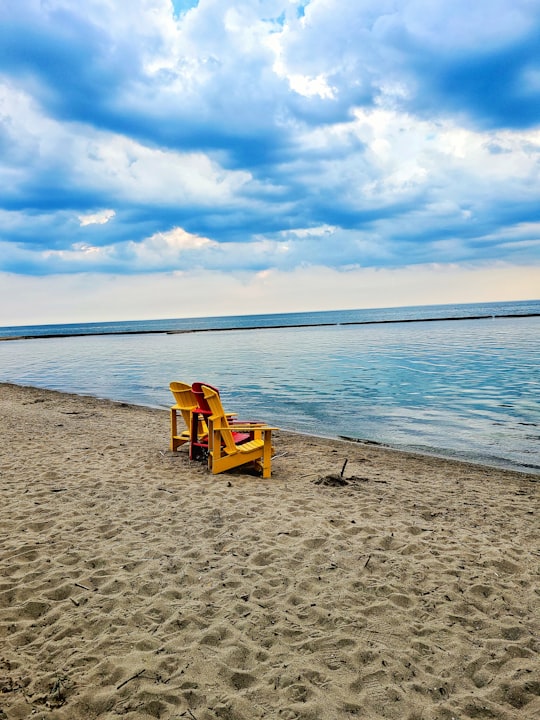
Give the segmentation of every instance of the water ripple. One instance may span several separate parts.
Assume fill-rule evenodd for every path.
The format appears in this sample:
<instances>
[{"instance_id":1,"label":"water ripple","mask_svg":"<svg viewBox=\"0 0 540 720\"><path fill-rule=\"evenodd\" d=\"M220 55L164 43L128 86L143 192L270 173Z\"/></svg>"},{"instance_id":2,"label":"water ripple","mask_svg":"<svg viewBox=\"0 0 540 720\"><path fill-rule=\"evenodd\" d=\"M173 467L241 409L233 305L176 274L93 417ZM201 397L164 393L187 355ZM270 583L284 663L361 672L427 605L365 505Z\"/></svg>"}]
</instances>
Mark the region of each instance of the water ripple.
<instances>
[{"instance_id":1,"label":"water ripple","mask_svg":"<svg viewBox=\"0 0 540 720\"><path fill-rule=\"evenodd\" d=\"M528 318L383 325L288 328L191 334L57 338L0 343L0 380L39 386L166 408L171 403L167 385L173 379L192 381L202 379L221 388L225 402L250 417L259 416L284 428L334 437L345 436L410 448L517 466L540 466L538 434L530 430L540 427L540 346L540 318Z\"/></svg>"}]
</instances>

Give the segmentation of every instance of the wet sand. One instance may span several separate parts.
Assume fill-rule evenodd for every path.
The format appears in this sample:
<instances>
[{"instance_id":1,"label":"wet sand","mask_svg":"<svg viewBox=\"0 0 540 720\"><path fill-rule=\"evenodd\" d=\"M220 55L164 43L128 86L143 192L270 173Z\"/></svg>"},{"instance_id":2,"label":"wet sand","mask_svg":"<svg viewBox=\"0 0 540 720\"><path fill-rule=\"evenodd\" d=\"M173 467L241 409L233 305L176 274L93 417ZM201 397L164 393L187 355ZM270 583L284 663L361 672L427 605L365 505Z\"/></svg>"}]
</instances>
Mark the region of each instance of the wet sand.
<instances>
[{"instance_id":1,"label":"wet sand","mask_svg":"<svg viewBox=\"0 0 540 720\"><path fill-rule=\"evenodd\" d=\"M190 461L185 446L176 453L169 452L167 412L41 390L0 384L0 634L0 718L49 718L60 720L110 718L332 720L348 719L461 720L468 718L534 719L540 717L540 622L538 476L397 452L371 446L276 432L272 479L264 480L244 469L212 477L203 464ZM346 459L345 484L326 479L340 473Z\"/></svg>"}]
</instances>

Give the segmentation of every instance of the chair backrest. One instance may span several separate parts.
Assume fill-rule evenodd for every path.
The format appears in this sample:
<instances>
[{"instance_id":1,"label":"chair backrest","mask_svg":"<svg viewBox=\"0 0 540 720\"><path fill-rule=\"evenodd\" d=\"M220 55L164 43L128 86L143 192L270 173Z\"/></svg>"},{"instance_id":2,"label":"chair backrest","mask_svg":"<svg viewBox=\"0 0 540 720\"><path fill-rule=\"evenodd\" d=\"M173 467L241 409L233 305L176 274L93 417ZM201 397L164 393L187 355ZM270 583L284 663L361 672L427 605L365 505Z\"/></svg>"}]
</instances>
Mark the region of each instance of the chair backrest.
<instances>
[{"instance_id":1,"label":"chair backrest","mask_svg":"<svg viewBox=\"0 0 540 720\"><path fill-rule=\"evenodd\" d=\"M203 387L207 387L216 392L219 398L219 390L212 386L202 382L195 382L192 386L193 393L196 399L198 408L205 414L211 414L211 410L204 396Z\"/></svg>"},{"instance_id":2,"label":"chair backrest","mask_svg":"<svg viewBox=\"0 0 540 720\"><path fill-rule=\"evenodd\" d=\"M236 451L237 447L224 410L221 401L218 391L210 386L201 383L201 387L204 395L204 398L211 412L211 418L214 423L218 423L221 430L221 436L227 452L231 453Z\"/></svg>"},{"instance_id":3,"label":"chair backrest","mask_svg":"<svg viewBox=\"0 0 540 720\"><path fill-rule=\"evenodd\" d=\"M188 428L190 425L190 411L197 407L197 399L194 394L191 386L182 382L171 382L169 386L176 402L176 405L181 412Z\"/></svg>"}]
</instances>

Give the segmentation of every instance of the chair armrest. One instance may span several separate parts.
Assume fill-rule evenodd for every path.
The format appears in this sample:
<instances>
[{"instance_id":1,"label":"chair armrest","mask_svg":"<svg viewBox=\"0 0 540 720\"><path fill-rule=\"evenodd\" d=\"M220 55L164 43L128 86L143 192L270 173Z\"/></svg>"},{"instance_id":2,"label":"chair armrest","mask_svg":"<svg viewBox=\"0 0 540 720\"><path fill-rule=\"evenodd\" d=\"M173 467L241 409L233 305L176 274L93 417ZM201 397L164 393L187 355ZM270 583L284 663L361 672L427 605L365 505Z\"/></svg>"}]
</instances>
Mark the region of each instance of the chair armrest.
<instances>
[{"instance_id":1,"label":"chair armrest","mask_svg":"<svg viewBox=\"0 0 540 720\"><path fill-rule=\"evenodd\" d=\"M263 424L247 424L241 423L243 424L234 424L233 427L235 432L240 431L244 431L248 432L251 430L260 430L264 431L279 430L279 428L265 425ZM225 430L225 428L216 428L217 431Z\"/></svg>"}]
</instances>

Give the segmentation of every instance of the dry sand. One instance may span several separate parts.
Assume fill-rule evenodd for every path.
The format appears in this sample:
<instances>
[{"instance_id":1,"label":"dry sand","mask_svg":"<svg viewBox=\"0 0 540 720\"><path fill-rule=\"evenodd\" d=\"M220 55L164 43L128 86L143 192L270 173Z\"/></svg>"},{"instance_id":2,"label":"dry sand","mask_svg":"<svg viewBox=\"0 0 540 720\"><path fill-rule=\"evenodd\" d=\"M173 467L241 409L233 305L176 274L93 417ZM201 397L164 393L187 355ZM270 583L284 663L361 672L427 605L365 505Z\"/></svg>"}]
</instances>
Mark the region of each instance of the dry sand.
<instances>
[{"instance_id":1,"label":"dry sand","mask_svg":"<svg viewBox=\"0 0 540 720\"><path fill-rule=\"evenodd\" d=\"M276 432L273 478L265 481L245 471L210 476L202 464L189 461L187 451L168 452L168 413L41 390L0 385L1 578L0 583L0 718L90 719L95 718L155 718L199 720L392 718L410 720L540 717L538 477L345 443ZM339 472L347 458L346 486L315 484L314 479Z\"/></svg>"}]
</instances>

